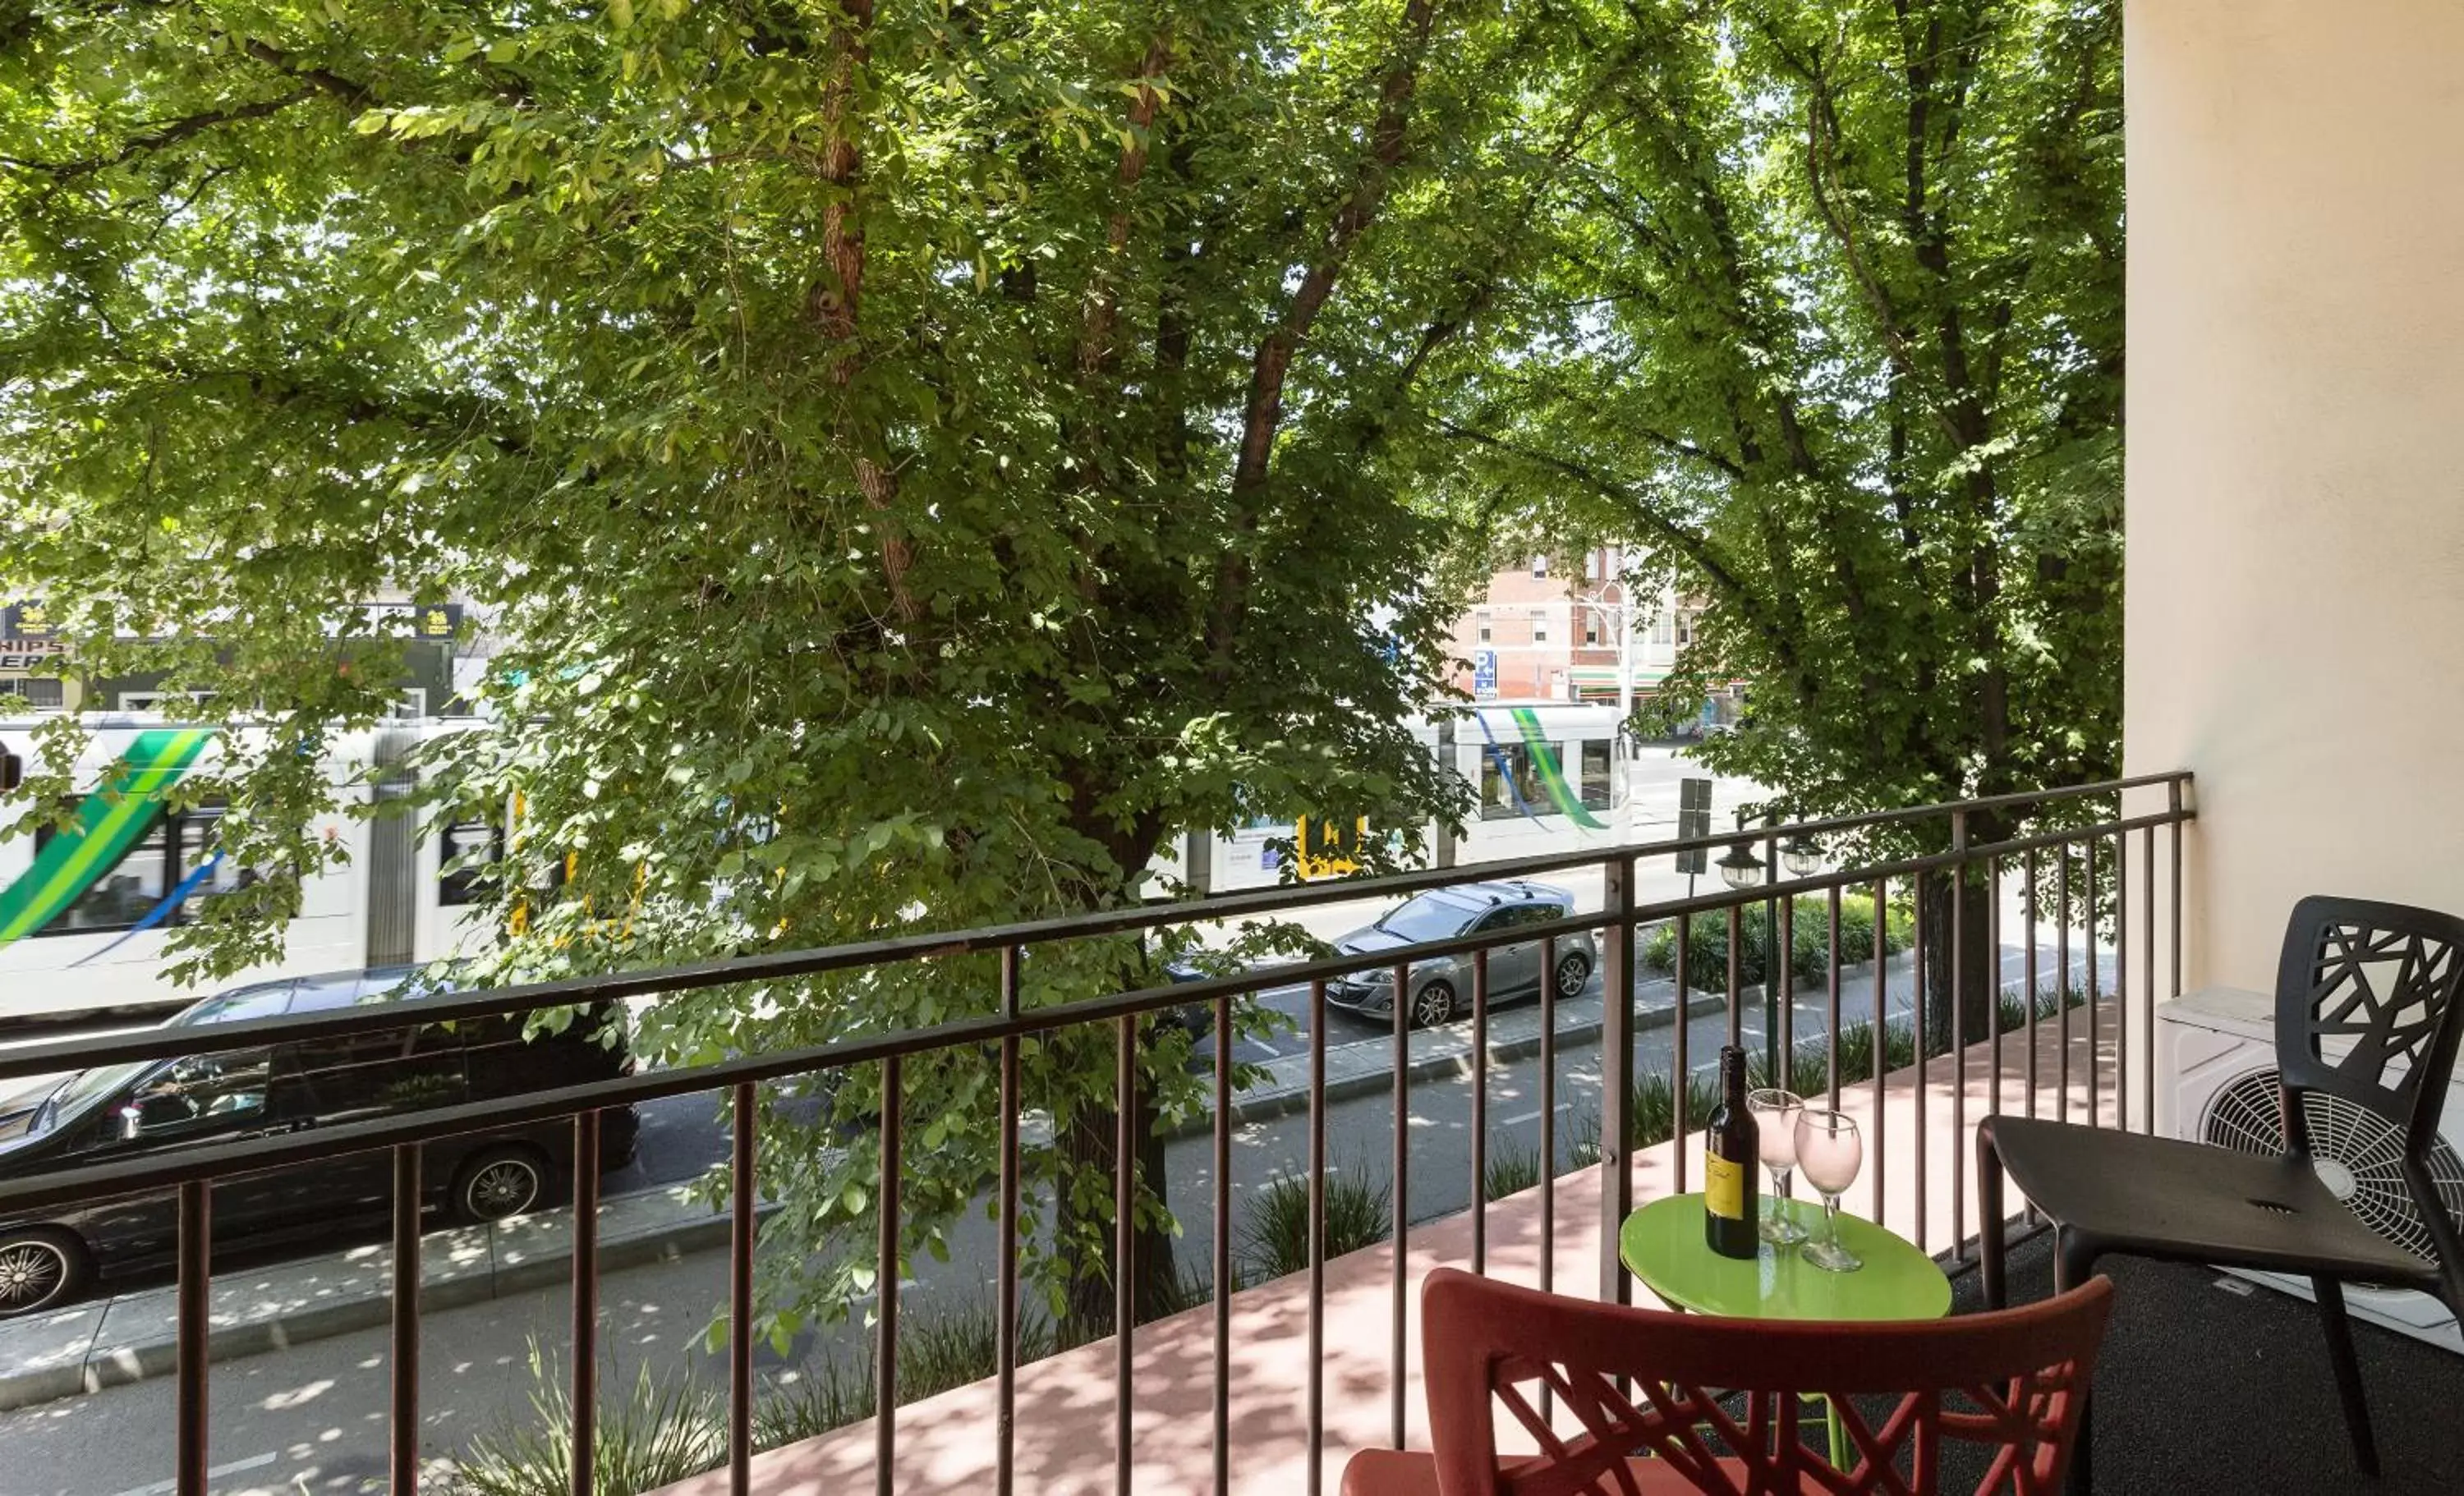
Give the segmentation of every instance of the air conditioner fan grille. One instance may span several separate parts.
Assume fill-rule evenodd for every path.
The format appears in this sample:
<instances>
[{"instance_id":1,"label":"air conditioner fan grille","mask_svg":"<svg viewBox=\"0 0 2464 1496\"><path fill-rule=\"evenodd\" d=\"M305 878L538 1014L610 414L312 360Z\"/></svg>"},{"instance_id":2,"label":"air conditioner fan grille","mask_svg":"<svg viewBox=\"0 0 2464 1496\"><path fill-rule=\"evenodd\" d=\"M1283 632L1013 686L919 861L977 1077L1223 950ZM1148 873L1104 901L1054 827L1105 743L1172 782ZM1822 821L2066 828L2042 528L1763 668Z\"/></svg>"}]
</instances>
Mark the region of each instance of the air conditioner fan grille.
<instances>
[{"instance_id":1,"label":"air conditioner fan grille","mask_svg":"<svg viewBox=\"0 0 2464 1496\"><path fill-rule=\"evenodd\" d=\"M2305 1091L2303 1104L2315 1158L2322 1164L2321 1173L2364 1224L2428 1262L2434 1260L2431 1240L2402 1179L2403 1133L2374 1112L2336 1096ZM2202 1121L2202 1139L2210 1144L2271 1157L2282 1154L2282 1094L2278 1073L2271 1067L2239 1076L2212 1096ZM2434 1143L2428 1162L2431 1180L2451 1219L2464 1220L2464 1160L2442 1137Z\"/></svg>"}]
</instances>

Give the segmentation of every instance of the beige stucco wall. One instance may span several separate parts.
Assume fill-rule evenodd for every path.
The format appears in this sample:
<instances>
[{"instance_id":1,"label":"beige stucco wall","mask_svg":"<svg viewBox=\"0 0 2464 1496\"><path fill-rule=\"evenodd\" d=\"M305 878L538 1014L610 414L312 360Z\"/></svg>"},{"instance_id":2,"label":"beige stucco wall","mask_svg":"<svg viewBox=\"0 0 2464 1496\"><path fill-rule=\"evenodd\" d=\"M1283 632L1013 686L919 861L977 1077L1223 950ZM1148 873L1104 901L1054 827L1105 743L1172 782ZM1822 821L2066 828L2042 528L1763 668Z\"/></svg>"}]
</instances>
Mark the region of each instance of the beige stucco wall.
<instances>
[{"instance_id":1,"label":"beige stucco wall","mask_svg":"<svg viewBox=\"0 0 2464 1496\"><path fill-rule=\"evenodd\" d=\"M2305 891L2353 892L2464 911L2464 4L2439 0L2127 0L2129 213L2126 758L2133 770L2194 769L2200 820L2189 845L2188 981L2266 988L2289 905Z\"/></svg>"}]
</instances>

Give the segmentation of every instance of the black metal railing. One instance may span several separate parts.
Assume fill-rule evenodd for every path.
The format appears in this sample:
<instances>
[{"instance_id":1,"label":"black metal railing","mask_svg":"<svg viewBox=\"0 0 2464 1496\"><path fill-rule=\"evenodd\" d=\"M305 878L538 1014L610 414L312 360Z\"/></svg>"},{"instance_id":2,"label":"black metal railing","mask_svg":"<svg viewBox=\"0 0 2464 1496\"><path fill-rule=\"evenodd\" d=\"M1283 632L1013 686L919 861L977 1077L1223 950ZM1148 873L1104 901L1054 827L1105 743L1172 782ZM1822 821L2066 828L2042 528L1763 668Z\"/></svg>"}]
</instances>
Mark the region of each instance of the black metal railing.
<instances>
[{"instance_id":1,"label":"black metal railing","mask_svg":"<svg viewBox=\"0 0 2464 1496\"><path fill-rule=\"evenodd\" d=\"M1407 1266L1407 1125L1412 1104L1409 973L1419 962L1459 956L1471 959L1470 1266L1486 1269L1490 951L1541 941L1541 1275L1550 1287L1556 1231L1555 954L1561 938L1596 932L1603 939L1599 1087L1599 1296L1624 1303L1631 1285L1617 1257L1617 1227L1633 1207L1637 937L1650 925L1674 926L1673 1133L1687 1136L1692 929L1700 918L1727 920L1726 1016L1731 1043L1743 1037L1740 911L1820 894L1827 915L1825 1092L1842 1099L1841 897L1852 890L1874 899L1871 1209L1886 1216L1891 891L1935 873L1986 881L1996 955L1988 1035L1966 1033L1967 919L1953 919L1949 1047L1929 1052L1925 979L1913 982L1915 1239L1964 1265L1971 1250L1966 1093L1971 1039L1988 1039L1995 1104L2004 1096L1999 953L2003 882L2015 859L2024 879L2025 1107L2039 1101L2038 930L2052 922L2066 999L2074 915L2085 913L2088 1121L2102 1122L2099 951L2116 955L2115 1121L2133 1125L2123 1096L2131 1026L2153 1038L2158 883L2168 891L2171 995L2181 985L2182 827L2193 818L2187 771L1889 812L978 929L310 1014L35 1044L0 1055L0 1081L132 1061L152 1061L977 953L1000 955L1000 1000L985 1016L537 1092L0 1181L0 1216L175 1188L178 1209L174 1490L203 1496L208 1485L207 1318L212 1179L383 1149L394 1158L390 1433L392 1490L409 1496L418 1488L421 1148L437 1139L564 1118L573 1126L572 1490L590 1493L596 1397L598 1136L602 1110L715 1089L729 1093L733 1122L727 1444L732 1491L751 1485L759 1089L763 1083L870 1064L880 1066L875 1488L888 1493L896 1465L903 1061L950 1049L997 1050L1000 1069L995 1489L1015 1485L1023 1040L1067 1028L1111 1024L1117 1037L1114 1221L1120 1263L1133 1253L1139 1019L1198 1003L1213 1007L1213 1489L1227 1490L1234 1475L1229 1409L1234 1004L1264 989L1309 985L1309 1488L1324 1488L1328 983L1376 967L1392 968L1395 1126L1390 1437L1399 1446L1405 1430ZM1465 881L1521 878L1591 867L1603 872L1603 909L1541 924L1029 1008L1021 1000L1021 957L1029 945L1401 895ZM1642 860L1760 841L1776 875L1782 838L1852 836L1929 820L1948 822L1947 850L1653 903L1637 898ZM1130 1273L1115 1273L1114 1485L1132 1490L1136 1326ZM1764 971L1779 990L1780 1065L1794 1062L1793 951ZM1928 1150L1927 1089L1948 1063L1951 1147ZM1982 812L2052 828L1978 846L1968 831ZM2069 1110L2072 1007L2058 1001L2057 1109ZM1950 1169L1951 1231L1934 1231L1925 1207L1931 1170ZM1911 900L1913 959L1922 973L1932 932L1923 898ZM2131 894L2139 896L2141 979L2126 984ZM2153 1127L2154 1075L2143 1052L2138 1127ZM2162 791L2163 808L2125 816L2123 795ZM2112 856L2111 901L2098 893L2099 848ZM2055 865L2050 920L2039 879L2042 862ZM1685 1189L1686 1148L1678 1146L1673 1178ZM2170 840L2163 878L2156 854L2160 830ZM2074 869L2087 893L2074 908Z\"/></svg>"}]
</instances>

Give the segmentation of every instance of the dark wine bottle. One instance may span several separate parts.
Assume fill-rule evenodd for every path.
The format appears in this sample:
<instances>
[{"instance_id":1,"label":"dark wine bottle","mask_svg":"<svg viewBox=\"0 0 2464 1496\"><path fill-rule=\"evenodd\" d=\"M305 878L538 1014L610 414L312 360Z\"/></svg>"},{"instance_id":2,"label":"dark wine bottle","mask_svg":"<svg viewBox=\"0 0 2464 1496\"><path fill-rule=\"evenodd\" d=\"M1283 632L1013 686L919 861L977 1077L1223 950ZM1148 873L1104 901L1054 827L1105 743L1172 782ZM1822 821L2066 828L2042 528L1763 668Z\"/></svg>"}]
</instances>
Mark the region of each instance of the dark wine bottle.
<instances>
[{"instance_id":1,"label":"dark wine bottle","mask_svg":"<svg viewBox=\"0 0 2464 1496\"><path fill-rule=\"evenodd\" d=\"M1746 1054L1741 1047L1724 1045L1720 1055L1721 1100L1707 1121L1705 1163L1705 1232L1707 1244L1714 1252L1731 1258L1753 1259L1758 1251L1758 1224L1755 1173L1758 1159L1757 1124L1747 1104Z\"/></svg>"}]
</instances>

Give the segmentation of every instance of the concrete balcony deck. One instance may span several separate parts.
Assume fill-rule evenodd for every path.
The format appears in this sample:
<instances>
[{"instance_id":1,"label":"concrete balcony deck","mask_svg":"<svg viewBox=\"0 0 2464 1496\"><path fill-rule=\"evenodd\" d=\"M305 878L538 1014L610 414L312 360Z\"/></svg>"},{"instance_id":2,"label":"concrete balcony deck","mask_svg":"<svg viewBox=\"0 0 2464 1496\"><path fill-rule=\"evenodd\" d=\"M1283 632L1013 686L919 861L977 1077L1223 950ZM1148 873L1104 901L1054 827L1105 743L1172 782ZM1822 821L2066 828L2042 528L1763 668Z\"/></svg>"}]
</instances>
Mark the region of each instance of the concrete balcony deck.
<instances>
[{"instance_id":1,"label":"concrete balcony deck","mask_svg":"<svg viewBox=\"0 0 2464 1496\"><path fill-rule=\"evenodd\" d=\"M1872 1081L1843 1091L1841 1109L1858 1116L1867 1137L1868 1163L1846 1206L1942 1253L1975 1227L1973 1180L1963 1191L1964 1222L1953 1216L1953 1166L1971 1167L1973 1124L1996 1108L1993 1045L1982 1042L1968 1050L1963 1126L1954 1129L1954 1060L1945 1057L1890 1075L1879 1104ZM1230 1342L1230 1489L1281 1495L1309 1489L1309 1276L1302 1273L1243 1290L1233 1297ZM1016 1377L1016 1486L1021 1491L1085 1496L1115 1489L1115 1345L1108 1338L1021 1367ZM1134 1331L1131 1464L1134 1489L1176 1493L1213 1488L1213 1308L1206 1305ZM1325 1273L1323 1476L1330 1492L1353 1449L1387 1446L1390 1428L1393 1247L1381 1244L1328 1263ZM977 1491L994 1487L998 1401L989 1379L898 1408L892 1486L900 1492ZM877 1427L869 1420L756 1457L752 1489L764 1495L873 1489ZM1601 1265L1600 1172L1595 1167L1554 1180L1553 1287L1564 1294L1597 1297ZM1417 1227L1408 1235L1404 1397L1408 1446L1428 1447L1419 1380L1417 1283L1434 1265L1470 1265L1472 1220L1462 1213ZM1488 1272L1536 1286L1544 1251L1540 1188L1490 1204L1487 1221ZM2085 1009L2071 1013L2069 1116L2087 1119L2092 1088L2101 1122L2115 1121L2115 1003L2099 1009L2099 1052L2090 1052ZM1645 1150L1634 1158L1634 1199L1639 1203L1676 1191L1678 1143ZM2063 1046L2059 1026L2048 1021L2036 1031L2037 1108L2047 1115L2060 1103ZM2026 1035L2002 1039L2000 1106L2025 1108ZM670 1488L663 1496L726 1496L723 1469ZM1684 1141L1689 1185L1700 1178L1699 1137ZM1519 1430L1501 1430L1502 1448L1530 1447ZM1877 1159L1883 1199L1876 1211Z\"/></svg>"}]
</instances>

